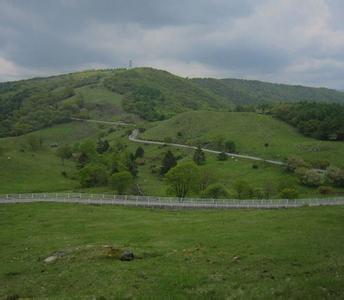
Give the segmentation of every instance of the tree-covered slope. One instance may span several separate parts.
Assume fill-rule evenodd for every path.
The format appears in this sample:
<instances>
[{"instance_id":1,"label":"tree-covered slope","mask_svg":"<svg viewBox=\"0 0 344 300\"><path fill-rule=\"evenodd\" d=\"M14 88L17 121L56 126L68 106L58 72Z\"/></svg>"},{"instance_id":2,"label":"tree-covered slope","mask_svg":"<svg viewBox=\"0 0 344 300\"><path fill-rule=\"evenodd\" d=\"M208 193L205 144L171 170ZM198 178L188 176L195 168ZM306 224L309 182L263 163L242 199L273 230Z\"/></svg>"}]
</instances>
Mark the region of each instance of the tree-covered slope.
<instances>
[{"instance_id":1,"label":"tree-covered slope","mask_svg":"<svg viewBox=\"0 0 344 300\"><path fill-rule=\"evenodd\" d=\"M236 104L255 104L263 102L268 102L272 103L277 102L298 102L302 101L321 102L340 102L344 103L344 93L338 91L325 88L316 88L300 86L270 83L250 80L232 79L195 78L191 80L199 86L207 90Z\"/></svg>"},{"instance_id":2,"label":"tree-covered slope","mask_svg":"<svg viewBox=\"0 0 344 300\"><path fill-rule=\"evenodd\" d=\"M115 92L124 95L123 106L127 111L140 115L143 118L150 121L154 120L165 119L177 113L184 112L189 110L212 109L228 109L231 105L231 103L216 95L211 92L199 87L190 80L176 76L168 72L149 68L137 68L121 72L117 72L112 76L106 79L104 83L106 87Z\"/></svg>"}]
</instances>

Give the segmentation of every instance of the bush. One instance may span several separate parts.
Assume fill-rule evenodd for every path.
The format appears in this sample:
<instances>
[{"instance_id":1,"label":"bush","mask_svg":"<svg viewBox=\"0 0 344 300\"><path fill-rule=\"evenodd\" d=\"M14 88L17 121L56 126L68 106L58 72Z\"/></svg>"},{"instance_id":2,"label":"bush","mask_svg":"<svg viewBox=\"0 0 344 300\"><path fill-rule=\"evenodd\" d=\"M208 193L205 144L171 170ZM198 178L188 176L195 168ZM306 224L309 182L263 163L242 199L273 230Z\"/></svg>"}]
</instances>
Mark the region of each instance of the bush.
<instances>
[{"instance_id":1,"label":"bush","mask_svg":"<svg viewBox=\"0 0 344 300\"><path fill-rule=\"evenodd\" d=\"M318 189L318 191L320 194L325 195L332 194L334 192L332 187L330 186L320 186Z\"/></svg>"},{"instance_id":2,"label":"bush","mask_svg":"<svg viewBox=\"0 0 344 300\"><path fill-rule=\"evenodd\" d=\"M225 142L225 151L231 153L235 153L236 151L236 146L234 142L230 140L229 140Z\"/></svg>"},{"instance_id":3,"label":"bush","mask_svg":"<svg viewBox=\"0 0 344 300\"><path fill-rule=\"evenodd\" d=\"M326 172L326 176L330 182L332 182L335 186L340 187L344 187L344 169L342 169L335 167L329 167Z\"/></svg>"},{"instance_id":4,"label":"bush","mask_svg":"<svg viewBox=\"0 0 344 300\"><path fill-rule=\"evenodd\" d=\"M253 198L254 194L254 192L252 188L246 181L238 180L240 181L235 182L234 186L237 196L238 199L248 199Z\"/></svg>"},{"instance_id":5,"label":"bush","mask_svg":"<svg viewBox=\"0 0 344 300\"><path fill-rule=\"evenodd\" d=\"M228 160L228 156L227 155L225 152L220 152L222 153L219 153L217 158L218 158L219 161L224 161Z\"/></svg>"},{"instance_id":6,"label":"bush","mask_svg":"<svg viewBox=\"0 0 344 300\"><path fill-rule=\"evenodd\" d=\"M328 161L324 160L318 160L320 161L316 161L312 163L312 167L318 169L326 170L329 167L330 163Z\"/></svg>"},{"instance_id":7,"label":"bush","mask_svg":"<svg viewBox=\"0 0 344 300\"><path fill-rule=\"evenodd\" d=\"M280 191L280 194L281 198L286 199L294 199L298 198L299 193L298 192L296 188L290 187L289 188L285 188Z\"/></svg>"},{"instance_id":8,"label":"bush","mask_svg":"<svg viewBox=\"0 0 344 300\"><path fill-rule=\"evenodd\" d=\"M104 166L100 164L89 164L82 169L81 169L79 174L80 182L80 183L82 187L86 187L101 186L106 184L107 182L107 177L108 175L105 166Z\"/></svg>"},{"instance_id":9,"label":"bush","mask_svg":"<svg viewBox=\"0 0 344 300\"><path fill-rule=\"evenodd\" d=\"M290 156L287 158L286 165L286 170L292 172L299 168L307 168L308 166L302 158L295 156Z\"/></svg>"},{"instance_id":10,"label":"bush","mask_svg":"<svg viewBox=\"0 0 344 300\"><path fill-rule=\"evenodd\" d=\"M220 184L212 184L207 187L203 194L204 197L209 198L216 199L223 198L227 198L228 196L228 192L224 186Z\"/></svg>"},{"instance_id":11,"label":"bush","mask_svg":"<svg viewBox=\"0 0 344 300\"><path fill-rule=\"evenodd\" d=\"M301 181L304 185L312 187L317 187L325 183L325 175L313 169L311 170L307 170L301 178Z\"/></svg>"},{"instance_id":12,"label":"bush","mask_svg":"<svg viewBox=\"0 0 344 300\"><path fill-rule=\"evenodd\" d=\"M118 194L122 194L126 191L132 186L133 182L133 178L130 172L126 171L121 171L123 172L116 173L111 176L109 182L110 180L110 186L115 189L118 193Z\"/></svg>"}]
</instances>

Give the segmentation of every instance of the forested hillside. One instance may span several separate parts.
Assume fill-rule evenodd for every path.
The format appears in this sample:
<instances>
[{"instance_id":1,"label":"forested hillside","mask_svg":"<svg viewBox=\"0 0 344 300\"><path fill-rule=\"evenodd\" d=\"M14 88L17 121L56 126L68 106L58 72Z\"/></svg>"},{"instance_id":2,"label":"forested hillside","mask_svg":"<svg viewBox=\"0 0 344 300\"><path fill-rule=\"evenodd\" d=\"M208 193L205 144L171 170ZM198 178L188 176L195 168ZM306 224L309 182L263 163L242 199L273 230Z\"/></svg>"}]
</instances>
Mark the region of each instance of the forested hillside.
<instances>
[{"instance_id":1,"label":"forested hillside","mask_svg":"<svg viewBox=\"0 0 344 300\"><path fill-rule=\"evenodd\" d=\"M201 87L227 100L236 104L252 104L263 103L290 102L310 101L315 102L340 102L344 103L344 93L334 90L323 88L313 88L309 87L278 84L257 81L236 79L223 79L201 78L196 78L191 80Z\"/></svg>"},{"instance_id":2,"label":"forested hillside","mask_svg":"<svg viewBox=\"0 0 344 300\"><path fill-rule=\"evenodd\" d=\"M231 103L216 95L199 87L191 81L171 74L165 71L157 70L149 68L138 68L122 72L117 72L112 76L105 80L105 86L113 91L124 95L123 106L128 112L134 113L149 121L166 119L178 113L189 110L210 109L227 109L231 107Z\"/></svg>"},{"instance_id":3,"label":"forested hillside","mask_svg":"<svg viewBox=\"0 0 344 300\"><path fill-rule=\"evenodd\" d=\"M167 119L177 114L194 110L211 110L222 111L239 110L240 105L247 104L254 106L261 104L265 105L271 103L308 101L339 102L344 103L344 93L332 90L283 85L233 79L188 79L176 76L168 72L149 68L94 70L63 75L4 83L0 83L0 137L20 135L56 124L68 122L71 117L88 118L95 118L130 121L134 120L153 121ZM294 126L294 121L281 118ZM312 134L312 136L323 138L321 134ZM342 119L335 117L337 124Z\"/></svg>"}]
</instances>

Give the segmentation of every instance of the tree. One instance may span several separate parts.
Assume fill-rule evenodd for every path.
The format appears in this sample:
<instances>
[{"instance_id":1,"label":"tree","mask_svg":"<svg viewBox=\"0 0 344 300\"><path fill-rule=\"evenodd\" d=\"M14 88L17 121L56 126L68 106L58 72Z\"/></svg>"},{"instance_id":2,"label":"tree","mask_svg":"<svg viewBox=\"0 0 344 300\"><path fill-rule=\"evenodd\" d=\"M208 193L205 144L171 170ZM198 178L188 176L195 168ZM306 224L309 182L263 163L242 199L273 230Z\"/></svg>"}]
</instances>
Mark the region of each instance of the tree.
<instances>
[{"instance_id":1,"label":"tree","mask_svg":"<svg viewBox=\"0 0 344 300\"><path fill-rule=\"evenodd\" d=\"M228 196L228 192L224 186L220 184L216 183L218 184L213 184L208 186L204 192L203 195L208 198L216 199L223 198L227 198Z\"/></svg>"},{"instance_id":2,"label":"tree","mask_svg":"<svg viewBox=\"0 0 344 300\"><path fill-rule=\"evenodd\" d=\"M253 190L247 182L242 180L241 180L234 182L234 188L237 194L238 199L242 199L246 198L248 199L253 197L254 192Z\"/></svg>"},{"instance_id":3,"label":"tree","mask_svg":"<svg viewBox=\"0 0 344 300\"><path fill-rule=\"evenodd\" d=\"M70 146L68 145L61 145L56 151L56 155L61 159L62 163L63 166L64 164L65 159L68 159L72 157L72 150Z\"/></svg>"},{"instance_id":4,"label":"tree","mask_svg":"<svg viewBox=\"0 0 344 300\"><path fill-rule=\"evenodd\" d=\"M31 134L26 137L26 142L28 147L30 151L37 151L42 148L43 143L43 139L42 138Z\"/></svg>"},{"instance_id":5,"label":"tree","mask_svg":"<svg viewBox=\"0 0 344 300\"><path fill-rule=\"evenodd\" d=\"M107 151L110 147L109 142L105 139L99 139L97 143L97 145L96 149L99 154L101 154Z\"/></svg>"},{"instance_id":6,"label":"tree","mask_svg":"<svg viewBox=\"0 0 344 300\"><path fill-rule=\"evenodd\" d=\"M164 157L162 161L162 166L160 170L160 174L163 175L165 175L169 170L177 165L177 161L175 157L171 151L169 150L170 151L166 152Z\"/></svg>"},{"instance_id":7,"label":"tree","mask_svg":"<svg viewBox=\"0 0 344 300\"><path fill-rule=\"evenodd\" d=\"M83 169L81 169L79 174L80 179L80 183L82 187L86 187L101 186L106 184L107 182L107 175L108 177L107 171L104 165L91 163L91 164L86 165Z\"/></svg>"},{"instance_id":8,"label":"tree","mask_svg":"<svg viewBox=\"0 0 344 300\"><path fill-rule=\"evenodd\" d=\"M204 191L209 185L215 183L217 180L216 176L214 174L210 169L206 167L203 167L199 169L199 189L200 191Z\"/></svg>"},{"instance_id":9,"label":"tree","mask_svg":"<svg viewBox=\"0 0 344 300\"><path fill-rule=\"evenodd\" d=\"M205 163L205 154L203 150L202 150L200 146L198 146L195 151L193 157L194 162L198 165L201 165Z\"/></svg>"},{"instance_id":10,"label":"tree","mask_svg":"<svg viewBox=\"0 0 344 300\"><path fill-rule=\"evenodd\" d=\"M118 194L122 194L126 191L132 186L133 182L133 177L130 172L126 171L121 171L123 172L115 173L110 177L110 186L115 189L118 193Z\"/></svg>"},{"instance_id":11,"label":"tree","mask_svg":"<svg viewBox=\"0 0 344 300\"><path fill-rule=\"evenodd\" d=\"M144 150L140 145L136 150L135 154L135 158L142 158L144 155Z\"/></svg>"},{"instance_id":12,"label":"tree","mask_svg":"<svg viewBox=\"0 0 344 300\"><path fill-rule=\"evenodd\" d=\"M226 140L225 147L225 151L231 153L235 153L236 151L236 146L234 142L230 140L228 140L227 142Z\"/></svg>"},{"instance_id":13,"label":"tree","mask_svg":"<svg viewBox=\"0 0 344 300\"><path fill-rule=\"evenodd\" d=\"M199 171L197 167L194 163L188 162L187 163L183 163L176 166L171 169L166 175L167 183L170 187L173 192L177 197L182 198L186 197L190 191L197 189L199 182Z\"/></svg>"},{"instance_id":14,"label":"tree","mask_svg":"<svg viewBox=\"0 0 344 300\"><path fill-rule=\"evenodd\" d=\"M136 162L136 160L134 154L126 152L125 155L124 160L124 164L127 169L132 175L135 179L136 177L138 172L138 168Z\"/></svg>"},{"instance_id":15,"label":"tree","mask_svg":"<svg viewBox=\"0 0 344 300\"><path fill-rule=\"evenodd\" d=\"M220 161L224 161L228 160L228 157L226 153L224 152L222 152L218 154L218 160Z\"/></svg>"}]
</instances>

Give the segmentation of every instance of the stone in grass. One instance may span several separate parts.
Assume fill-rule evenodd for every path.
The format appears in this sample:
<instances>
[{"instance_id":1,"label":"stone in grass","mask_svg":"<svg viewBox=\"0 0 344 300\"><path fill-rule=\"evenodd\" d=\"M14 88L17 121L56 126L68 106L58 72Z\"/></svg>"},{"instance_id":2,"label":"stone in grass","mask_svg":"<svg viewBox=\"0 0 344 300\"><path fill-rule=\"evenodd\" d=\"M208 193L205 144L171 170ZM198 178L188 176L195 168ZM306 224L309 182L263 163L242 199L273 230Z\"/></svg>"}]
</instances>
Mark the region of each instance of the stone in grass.
<instances>
[{"instance_id":1,"label":"stone in grass","mask_svg":"<svg viewBox=\"0 0 344 300\"><path fill-rule=\"evenodd\" d=\"M50 256L44 259L44 262L47 263L52 263L58 259L60 257L66 256L65 255L66 253L62 251L58 251L54 253Z\"/></svg>"},{"instance_id":2,"label":"stone in grass","mask_svg":"<svg viewBox=\"0 0 344 300\"><path fill-rule=\"evenodd\" d=\"M53 263L58 257L55 255L51 255L53 256L50 256L44 259L44 262L47 263Z\"/></svg>"},{"instance_id":3,"label":"stone in grass","mask_svg":"<svg viewBox=\"0 0 344 300\"><path fill-rule=\"evenodd\" d=\"M130 261L134 259L134 255L132 251L126 250L122 253L122 254L120 258L121 261Z\"/></svg>"}]
</instances>

